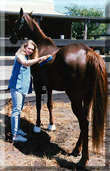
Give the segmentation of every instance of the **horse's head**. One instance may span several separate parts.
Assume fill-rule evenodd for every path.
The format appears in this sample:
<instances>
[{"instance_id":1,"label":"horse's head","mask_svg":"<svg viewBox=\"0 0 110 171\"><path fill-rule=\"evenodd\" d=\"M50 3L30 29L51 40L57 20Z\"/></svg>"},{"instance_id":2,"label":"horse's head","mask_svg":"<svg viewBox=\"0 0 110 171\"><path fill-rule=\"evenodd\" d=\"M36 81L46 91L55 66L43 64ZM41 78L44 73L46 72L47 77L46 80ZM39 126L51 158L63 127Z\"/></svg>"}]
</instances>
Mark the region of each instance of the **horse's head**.
<instances>
[{"instance_id":1,"label":"horse's head","mask_svg":"<svg viewBox=\"0 0 110 171\"><path fill-rule=\"evenodd\" d=\"M11 34L10 40L12 44L13 42L13 44L17 43L18 40L23 39L28 36L28 35L30 28L27 22L27 20L26 15L23 14L23 10L21 7L18 19L16 20L14 28L12 33ZM28 13L27 16L29 17Z\"/></svg>"},{"instance_id":2,"label":"horse's head","mask_svg":"<svg viewBox=\"0 0 110 171\"><path fill-rule=\"evenodd\" d=\"M42 29L40 27L38 23L35 19L32 18L31 14L25 14L24 15L23 10L21 7L20 11L19 16L16 22L15 21L15 25L12 33L10 39L11 43L16 44L18 40L26 38L33 40L38 46L39 48L39 55L45 55L49 53L53 54L53 56L56 52L56 46L52 39L46 36Z\"/></svg>"}]
</instances>

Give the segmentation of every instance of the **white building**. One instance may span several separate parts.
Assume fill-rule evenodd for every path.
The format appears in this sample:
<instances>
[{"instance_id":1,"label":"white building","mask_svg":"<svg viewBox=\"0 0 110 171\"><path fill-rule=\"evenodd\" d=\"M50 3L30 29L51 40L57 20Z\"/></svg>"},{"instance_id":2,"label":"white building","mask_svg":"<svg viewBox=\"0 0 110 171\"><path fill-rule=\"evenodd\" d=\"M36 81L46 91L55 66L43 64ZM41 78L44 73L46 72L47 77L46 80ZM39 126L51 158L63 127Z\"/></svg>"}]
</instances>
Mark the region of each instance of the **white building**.
<instances>
[{"instance_id":1,"label":"white building","mask_svg":"<svg viewBox=\"0 0 110 171\"><path fill-rule=\"evenodd\" d=\"M0 11L11 12L19 12L21 7L22 7L25 12L30 12L44 14L61 14L55 11L55 7L54 0L1 0L0 5Z\"/></svg>"}]
</instances>

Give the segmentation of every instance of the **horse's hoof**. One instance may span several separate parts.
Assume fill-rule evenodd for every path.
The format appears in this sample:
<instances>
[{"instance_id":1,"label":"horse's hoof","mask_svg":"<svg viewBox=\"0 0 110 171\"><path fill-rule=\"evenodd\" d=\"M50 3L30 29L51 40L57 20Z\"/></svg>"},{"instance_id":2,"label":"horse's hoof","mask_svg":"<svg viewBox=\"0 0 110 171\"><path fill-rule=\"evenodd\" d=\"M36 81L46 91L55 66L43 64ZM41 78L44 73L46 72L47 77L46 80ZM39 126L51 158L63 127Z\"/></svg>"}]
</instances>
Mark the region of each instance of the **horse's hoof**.
<instances>
[{"instance_id":1,"label":"horse's hoof","mask_svg":"<svg viewBox=\"0 0 110 171\"><path fill-rule=\"evenodd\" d=\"M78 164L76 164L76 167L77 171L87 171L86 167Z\"/></svg>"},{"instance_id":2,"label":"horse's hoof","mask_svg":"<svg viewBox=\"0 0 110 171\"><path fill-rule=\"evenodd\" d=\"M82 171L86 171L87 169L86 168L87 160L83 161L82 159L76 164L76 168Z\"/></svg>"},{"instance_id":3,"label":"horse's hoof","mask_svg":"<svg viewBox=\"0 0 110 171\"><path fill-rule=\"evenodd\" d=\"M82 154L78 151L72 151L74 152L70 153L72 156L76 157L81 155Z\"/></svg>"},{"instance_id":4,"label":"horse's hoof","mask_svg":"<svg viewBox=\"0 0 110 171\"><path fill-rule=\"evenodd\" d=\"M48 130L51 131L55 131L56 130L56 126L54 124L52 125L49 124L48 126Z\"/></svg>"},{"instance_id":5,"label":"horse's hoof","mask_svg":"<svg viewBox=\"0 0 110 171\"><path fill-rule=\"evenodd\" d=\"M37 126L34 126L33 131L35 133L40 133L41 132L41 128Z\"/></svg>"}]
</instances>

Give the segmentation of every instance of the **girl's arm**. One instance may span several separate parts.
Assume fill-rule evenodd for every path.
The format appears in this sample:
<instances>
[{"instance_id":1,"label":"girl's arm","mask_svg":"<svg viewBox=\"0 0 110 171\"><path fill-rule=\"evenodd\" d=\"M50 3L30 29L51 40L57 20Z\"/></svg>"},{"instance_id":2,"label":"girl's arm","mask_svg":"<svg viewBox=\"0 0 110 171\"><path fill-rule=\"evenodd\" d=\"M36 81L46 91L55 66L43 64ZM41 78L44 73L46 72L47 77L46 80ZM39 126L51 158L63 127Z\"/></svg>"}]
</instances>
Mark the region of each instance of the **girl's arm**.
<instances>
[{"instance_id":1,"label":"girl's arm","mask_svg":"<svg viewBox=\"0 0 110 171\"><path fill-rule=\"evenodd\" d=\"M34 64L43 62L44 61L50 57L52 55L48 55L37 58L30 60L26 60L24 55L20 55L17 57L17 61L23 65L26 66L30 66Z\"/></svg>"}]
</instances>

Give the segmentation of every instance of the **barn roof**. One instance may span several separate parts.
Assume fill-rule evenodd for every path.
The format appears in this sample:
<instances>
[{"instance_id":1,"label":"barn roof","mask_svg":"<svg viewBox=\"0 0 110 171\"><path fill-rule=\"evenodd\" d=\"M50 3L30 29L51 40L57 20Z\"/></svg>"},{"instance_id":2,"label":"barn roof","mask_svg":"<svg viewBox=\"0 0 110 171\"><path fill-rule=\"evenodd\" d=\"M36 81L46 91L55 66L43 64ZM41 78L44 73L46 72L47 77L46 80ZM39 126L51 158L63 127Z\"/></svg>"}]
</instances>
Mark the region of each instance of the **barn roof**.
<instances>
[{"instance_id":1,"label":"barn roof","mask_svg":"<svg viewBox=\"0 0 110 171\"><path fill-rule=\"evenodd\" d=\"M25 12L30 12L32 11L33 13L48 14L61 14L55 11L54 3L54 0L9 0L5 2L7 3L3 3L2 4L3 0L0 1L2 1L0 5L0 11L11 12L19 12L21 7L23 8Z\"/></svg>"},{"instance_id":2,"label":"barn roof","mask_svg":"<svg viewBox=\"0 0 110 171\"><path fill-rule=\"evenodd\" d=\"M58 19L71 21L78 22L87 22L92 21L90 22L105 23L110 23L110 17L92 17L76 16L70 16L59 13L55 11L55 7L54 0L22 0L8 0L7 2L3 0L1 0L0 7L0 13L5 12L5 15L17 15L19 13L21 6L26 14L26 12L32 12L33 15L44 18ZM5 4L3 3L6 2Z\"/></svg>"}]
</instances>

